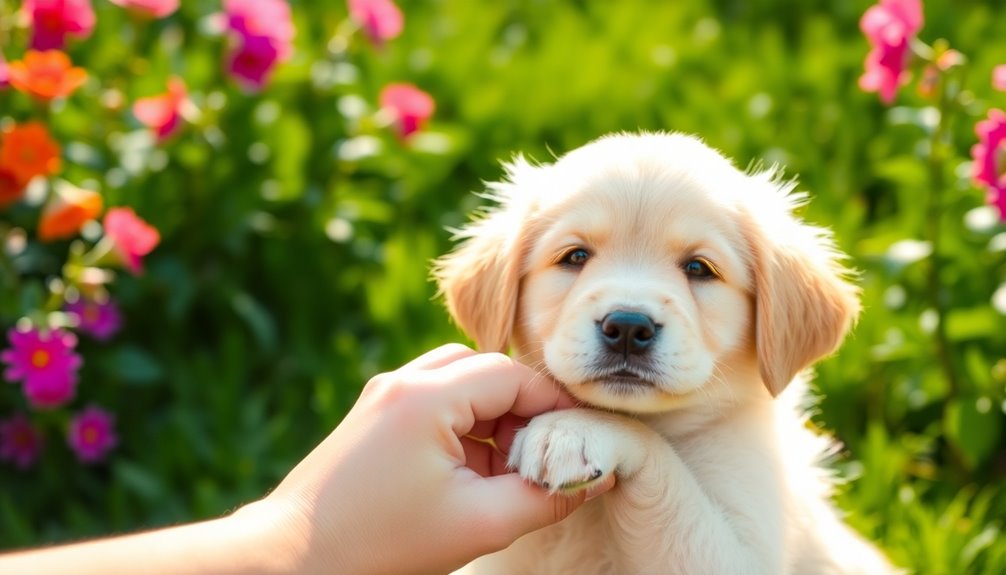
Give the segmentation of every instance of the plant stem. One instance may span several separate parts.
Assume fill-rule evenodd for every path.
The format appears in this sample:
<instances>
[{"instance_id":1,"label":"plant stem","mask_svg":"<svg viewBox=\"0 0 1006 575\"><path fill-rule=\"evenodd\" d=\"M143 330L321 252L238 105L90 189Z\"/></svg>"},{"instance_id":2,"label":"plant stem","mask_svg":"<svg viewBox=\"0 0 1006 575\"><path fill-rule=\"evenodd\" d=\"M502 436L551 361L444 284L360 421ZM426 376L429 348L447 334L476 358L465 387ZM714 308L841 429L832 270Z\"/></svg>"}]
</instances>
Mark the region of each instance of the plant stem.
<instances>
[{"instance_id":1,"label":"plant stem","mask_svg":"<svg viewBox=\"0 0 1006 575\"><path fill-rule=\"evenodd\" d=\"M951 397L956 397L960 391L959 382L953 360L952 352L946 326L949 310L946 302L942 295L940 276L943 262L941 237L943 204L943 191L946 186L945 175L946 149L945 140L949 122L950 110L953 103L947 93L947 78L944 74L939 83L938 103L939 117L930 139L928 163L928 173L930 185L930 191L926 213L926 232L932 246L932 252L927 277L927 292L930 304L937 314L937 324L935 330L935 336L937 357L949 388Z\"/></svg>"}]
</instances>

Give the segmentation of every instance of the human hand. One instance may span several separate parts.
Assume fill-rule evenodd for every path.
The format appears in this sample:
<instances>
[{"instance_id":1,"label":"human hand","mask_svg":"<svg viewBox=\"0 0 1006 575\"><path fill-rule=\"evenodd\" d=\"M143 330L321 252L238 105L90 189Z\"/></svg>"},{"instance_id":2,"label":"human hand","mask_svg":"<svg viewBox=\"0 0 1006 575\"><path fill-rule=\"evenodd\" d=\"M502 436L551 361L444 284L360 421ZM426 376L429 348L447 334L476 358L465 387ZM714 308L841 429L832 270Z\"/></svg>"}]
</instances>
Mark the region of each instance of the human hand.
<instances>
[{"instance_id":1,"label":"human hand","mask_svg":"<svg viewBox=\"0 0 1006 575\"><path fill-rule=\"evenodd\" d=\"M333 433L306 457L267 498L236 513L270 517L285 529L285 550L296 555L303 572L376 573L448 572L481 555L507 547L520 536L565 518L583 502L587 494L549 496L545 490L527 483L506 468L506 457L516 431L532 416L575 403L549 379L501 354L480 354L458 344L437 348L395 371L376 376L368 383L354 407ZM611 481L590 490L593 496L611 487ZM489 443L473 438L491 438L498 450Z\"/></svg>"}]
</instances>

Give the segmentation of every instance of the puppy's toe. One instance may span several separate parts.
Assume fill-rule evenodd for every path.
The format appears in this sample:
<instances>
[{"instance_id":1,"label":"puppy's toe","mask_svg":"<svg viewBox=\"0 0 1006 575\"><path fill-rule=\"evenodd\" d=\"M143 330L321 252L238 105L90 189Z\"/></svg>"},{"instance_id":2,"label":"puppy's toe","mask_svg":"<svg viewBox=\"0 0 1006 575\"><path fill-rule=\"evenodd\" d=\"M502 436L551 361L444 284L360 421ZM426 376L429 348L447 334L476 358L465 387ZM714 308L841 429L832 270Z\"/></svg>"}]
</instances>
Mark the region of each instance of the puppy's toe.
<instances>
[{"instance_id":1,"label":"puppy's toe","mask_svg":"<svg viewBox=\"0 0 1006 575\"><path fill-rule=\"evenodd\" d=\"M538 484L553 492L574 493L587 489L601 482L609 475L615 471L616 459L612 443L604 434L572 412L554 412L536 417L522 430L518 432L510 453L509 465L528 481Z\"/></svg>"}]
</instances>

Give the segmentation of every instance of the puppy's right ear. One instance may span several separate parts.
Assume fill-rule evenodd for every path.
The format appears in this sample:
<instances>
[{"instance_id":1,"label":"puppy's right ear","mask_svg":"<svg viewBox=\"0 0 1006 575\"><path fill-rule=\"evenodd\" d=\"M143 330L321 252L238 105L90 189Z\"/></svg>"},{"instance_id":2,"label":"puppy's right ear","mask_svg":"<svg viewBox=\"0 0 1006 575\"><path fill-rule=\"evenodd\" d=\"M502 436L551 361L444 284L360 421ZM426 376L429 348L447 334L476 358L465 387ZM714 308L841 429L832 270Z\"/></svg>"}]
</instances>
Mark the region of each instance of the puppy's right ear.
<instances>
[{"instance_id":1,"label":"puppy's right ear","mask_svg":"<svg viewBox=\"0 0 1006 575\"><path fill-rule=\"evenodd\" d=\"M432 273L452 318L467 335L474 340L481 351L507 352L516 318L518 294L524 253L523 236L529 212L530 199L518 189L531 173L538 169L519 156L512 163L504 165L508 178L502 182L490 184L487 196L499 204L476 215L475 219L456 233L455 238L463 242L452 252L435 261Z\"/></svg>"}]
</instances>

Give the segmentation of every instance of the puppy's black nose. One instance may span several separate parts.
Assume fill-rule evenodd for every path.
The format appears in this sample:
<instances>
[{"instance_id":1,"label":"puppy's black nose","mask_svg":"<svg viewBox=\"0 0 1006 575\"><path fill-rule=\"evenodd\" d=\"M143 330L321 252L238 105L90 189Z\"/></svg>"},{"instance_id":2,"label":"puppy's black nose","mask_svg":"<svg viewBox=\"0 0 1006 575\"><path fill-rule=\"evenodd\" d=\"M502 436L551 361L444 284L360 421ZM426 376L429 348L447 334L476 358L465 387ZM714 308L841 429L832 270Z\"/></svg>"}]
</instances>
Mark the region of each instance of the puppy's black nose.
<instances>
[{"instance_id":1,"label":"puppy's black nose","mask_svg":"<svg viewBox=\"0 0 1006 575\"><path fill-rule=\"evenodd\" d=\"M601 338L610 350L624 356L644 353L656 337L657 327L649 317L641 313L625 311L614 311L605 316L598 325Z\"/></svg>"}]
</instances>

